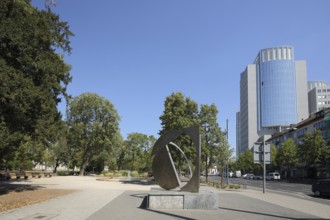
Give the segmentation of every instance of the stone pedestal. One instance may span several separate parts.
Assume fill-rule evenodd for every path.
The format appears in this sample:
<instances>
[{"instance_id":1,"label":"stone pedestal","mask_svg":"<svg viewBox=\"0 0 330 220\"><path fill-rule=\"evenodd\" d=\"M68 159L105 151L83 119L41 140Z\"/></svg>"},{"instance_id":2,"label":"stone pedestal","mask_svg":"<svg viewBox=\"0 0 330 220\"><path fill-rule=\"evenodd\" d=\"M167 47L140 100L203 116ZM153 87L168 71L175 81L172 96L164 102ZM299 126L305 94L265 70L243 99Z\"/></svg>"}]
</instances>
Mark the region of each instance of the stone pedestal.
<instances>
[{"instance_id":1,"label":"stone pedestal","mask_svg":"<svg viewBox=\"0 0 330 220\"><path fill-rule=\"evenodd\" d=\"M150 192L147 197L147 208L150 209L194 209L211 210L218 209L218 194L207 191L202 191L198 193L183 192L178 190L164 190L160 188L152 188Z\"/></svg>"}]
</instances>

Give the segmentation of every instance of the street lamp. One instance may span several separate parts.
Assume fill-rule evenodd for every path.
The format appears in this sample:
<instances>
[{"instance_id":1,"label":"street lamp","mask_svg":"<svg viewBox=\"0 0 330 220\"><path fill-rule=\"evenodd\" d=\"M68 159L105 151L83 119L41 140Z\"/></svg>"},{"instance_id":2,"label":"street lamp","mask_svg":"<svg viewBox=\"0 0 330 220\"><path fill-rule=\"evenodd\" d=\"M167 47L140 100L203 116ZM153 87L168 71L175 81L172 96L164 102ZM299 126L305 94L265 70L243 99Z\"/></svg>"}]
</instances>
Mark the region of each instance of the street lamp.
<instances>
[{"instance_id":1,"label":"street lamp","mask_svg":"<svg viewBox=\"0 0 330 220\"><path fill-rule=\"evenodd\" d=\"M263 171L263 191L264 195L266 191L266 158L266 154L270 154L270 146L268 150L268 146L267 148L267 153L265 147L266 146L265 137L265 136L262 137L263 141L261 142L255 142L255 144L263 145L262 146L262 153L263 157L262 155ZM257 153L261 153L259 149L257 152L255 150L254 154Z\"/></svg>"}]
</instances>

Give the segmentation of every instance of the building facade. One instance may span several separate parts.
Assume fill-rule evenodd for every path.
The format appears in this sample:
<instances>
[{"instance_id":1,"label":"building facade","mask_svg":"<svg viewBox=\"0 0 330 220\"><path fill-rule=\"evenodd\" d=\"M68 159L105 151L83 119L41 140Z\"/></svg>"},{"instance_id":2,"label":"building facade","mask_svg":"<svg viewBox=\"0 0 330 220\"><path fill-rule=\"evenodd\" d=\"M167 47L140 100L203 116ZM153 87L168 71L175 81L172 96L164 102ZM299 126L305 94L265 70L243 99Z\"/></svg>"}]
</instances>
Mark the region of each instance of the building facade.
<instances>
[{"instance_id":1,"label":"building facade","mask_svg":"<svg viewBox=\"0 0 330 220\"><path fill-rule=\"evenodd\" d=\"M237 112L236 115L236 157L240 156L239 155L241 145L240 134L240 112Z\"/></svg>"},{"instance_id":2,"label":"building facade","mask_svg":"<svg viewBox=\"0 0 330 220\"><path fill-rule=\"evenodd\" d=\"M272 135L272 137L265 141L274 145L278 148L286 141L290 138L294 140L297 145L302 144L306 133L312 133L316 130L320 130L322 136L326 143L326 144L330 144L330 108L326 108L310 115L309 118L302 121L296 124L291 125L291 127L281 132L276 133ZM316 172L310 172L307 177L309 176L311 177L326 178L324 177L330 178L330 160L323 166L316 166L317 168ZM299 164L292 170L290 175L293 177L298 176L304 177L306 175L303 170L304 170L304 164Z\"/></svg>"},{"instance_id":3,"label":"building facade","mask_svg":"<svg viewBox=\"0 0 330 220\"><path fill-rule=\"evenodd\" d=\"M298 122L307 118L308 114L307 82L306 69L306 61L295 61L293 47L287 46L281 47L277 47L262 49L257 55L253 64L249 64L241 75L240 84L240 122L240 131L238 132L240 136L240 145L238 154L243 152L247 149L251 149L256 141L261 137L265 135L271 135Z\"/></svg>"},{"instance_id":4,"label":"building facade","mask_svg":"<svg viewBox=\"0 0 330 220\"><path fill-rule=\"evenodd\" d=\"M240 123L238 134L240 136L236 138L239 140L239 146L237 146L236 153L238 155L246 150L250 148L259 137L257 130L257 96L256 73L256 65L252 64L247 66L244 72L241 73L240 84L240 110L239 114L241 119L235 123Z\"/></svg>"},{"instance_id":5,"label":"building facade","mask_svg":"<svg viewBox=\"0 0 330 220\"><path fill-rule=\"evenodd\" d=\"M328 85L323 81L311 81L313 82L308 82L308 86L309 92L308 91L309 110L309 114L312 114L323 109L328 108L330 107L330 86L326 86Z\"/></svg>"},{"instance_id":6,"label":"building facade","mask_svg":"<svg viewBox=\"0 0 330 220\"><path fill-rule=\"evenodd\" d=\"M278 148L286 141L290 138L292 138L297 144L301 143L306 133L313 133L315 129L320 130L322 136L326 142L326 143L330 143L330 108L327 108L310 115L310 117L296 124L292 124L289 128L281 132L276 133L272 135L272 137L267 140L266 141L271 144L273 144Z\"/></svg>"}]
</instances>

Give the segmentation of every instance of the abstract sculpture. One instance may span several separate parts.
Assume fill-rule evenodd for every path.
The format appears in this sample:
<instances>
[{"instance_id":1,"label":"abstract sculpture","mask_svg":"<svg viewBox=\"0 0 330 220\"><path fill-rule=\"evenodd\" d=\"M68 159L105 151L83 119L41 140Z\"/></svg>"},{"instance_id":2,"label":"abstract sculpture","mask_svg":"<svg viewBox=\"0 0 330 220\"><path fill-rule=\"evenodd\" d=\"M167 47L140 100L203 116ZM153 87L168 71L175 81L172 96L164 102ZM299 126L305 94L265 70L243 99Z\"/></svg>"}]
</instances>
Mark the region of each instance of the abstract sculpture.
<instances>
[{"instance_id":1,"label":"abstract sculpture","mask_svg":"<svg viewBox=\"0 0 330 220\"><path fill-rule=\"evenodd\" d=\"M193 164L195 168L193 173L188 183L181 188L181 191L192 192L199 193L200 179L200 158L201 152L200 141L199 126L193 126L178 130L174 130L164 134L158 139L153 148L152 154L154 158L152 166L154 177L159 186L167 190L176 188L180 186L180 180L177 171L175 167L169 150L168 145L172 145L180 149L181 153L185 156L183 151L177 146L171 142L181 135L185 134L189 136L193 142L195 147L196 156Z\"/></svg>"}]
</instances>

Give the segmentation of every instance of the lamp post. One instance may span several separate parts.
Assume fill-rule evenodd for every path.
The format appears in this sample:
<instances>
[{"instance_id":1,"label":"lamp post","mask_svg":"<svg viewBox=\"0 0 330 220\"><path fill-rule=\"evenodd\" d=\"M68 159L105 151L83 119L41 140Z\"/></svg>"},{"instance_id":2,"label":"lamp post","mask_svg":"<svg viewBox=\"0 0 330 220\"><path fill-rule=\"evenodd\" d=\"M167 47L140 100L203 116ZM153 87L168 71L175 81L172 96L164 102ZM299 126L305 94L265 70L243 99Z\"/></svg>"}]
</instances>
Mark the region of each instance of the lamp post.
<instances>
[{"instance_id":1,"label":"lamp post","mask_svg":"<svg viewBox=\"0 0 330 220\"><path fill-rule=\"evenodd\" d=\"M265 136L263 136L263 148L262 146L263 154L263 194L265 194L266 190L266 169L265 154Z\"/></svg>"},{"instance_id":2,"label":"lamp post","mask_svg":"<svg viewBox=\"0 0 330 220\"><path fill-rule=\"evenodd\" d=\"M228 156L226 166L226 175L227 173L226 178L227 178L226 181L227 185L229 185L229 165L228 167L229 159L229 154ZM228 143L228 119L226 119L226 133L227 145Z\"/></svg>"},{"instance_id":3,"label":"lamp post","mask_svg":"<svg viewBox=\"0 0 330 220\"><path fill-rule=\"evenodd\" d=\"M254 163L262 163L263 169L263 192L265 195L266 189L266 154L270 157L270 148L269 144L267 144L267 149L266 147L265 136L262 137L262 142L255 142L256 145L254 147ZM268 157L267 161L269 160L270 162L270 158L269 158ZM262 157L260 159L260 157L262 153Z\"/></svg>"}]
</instances>

